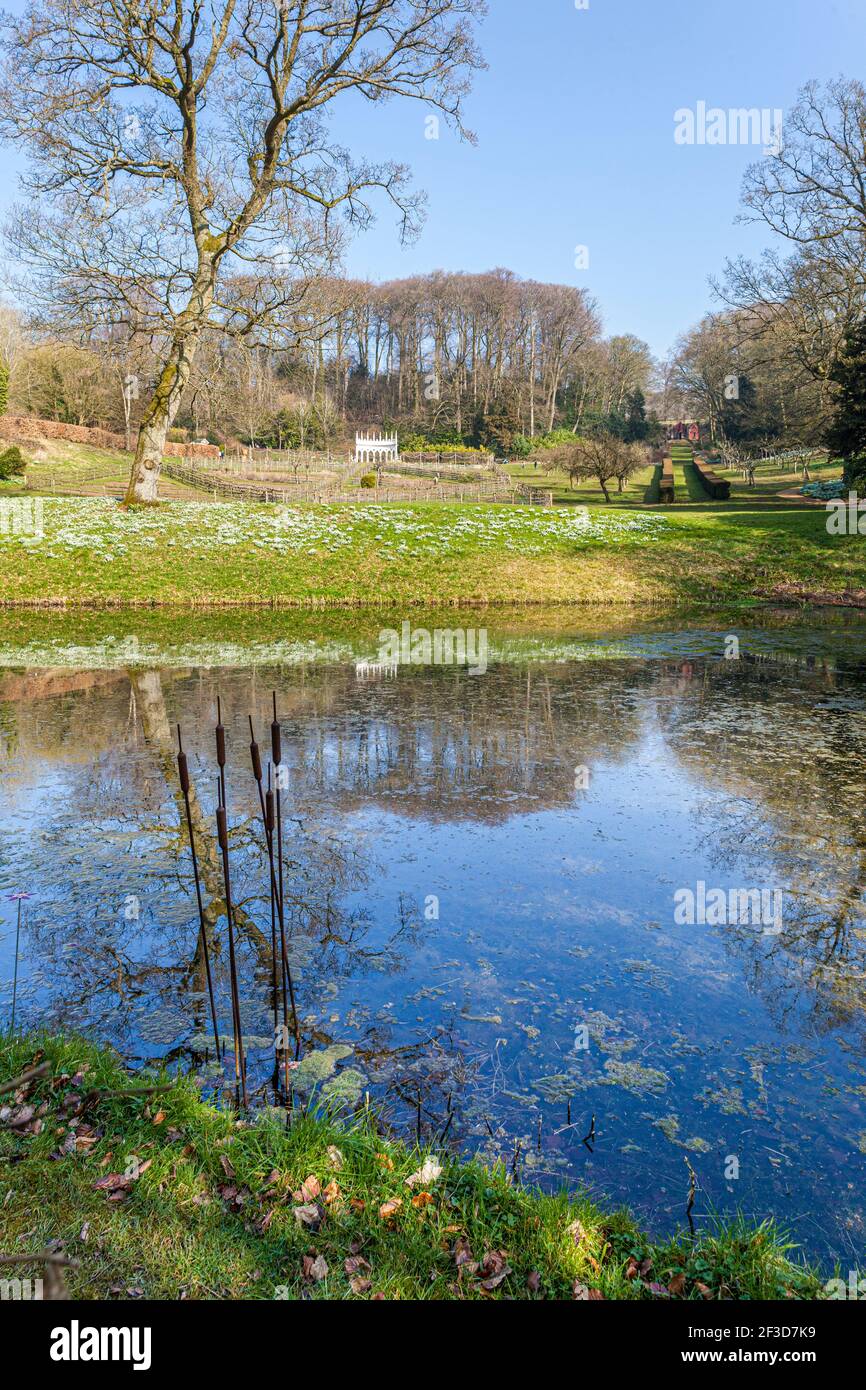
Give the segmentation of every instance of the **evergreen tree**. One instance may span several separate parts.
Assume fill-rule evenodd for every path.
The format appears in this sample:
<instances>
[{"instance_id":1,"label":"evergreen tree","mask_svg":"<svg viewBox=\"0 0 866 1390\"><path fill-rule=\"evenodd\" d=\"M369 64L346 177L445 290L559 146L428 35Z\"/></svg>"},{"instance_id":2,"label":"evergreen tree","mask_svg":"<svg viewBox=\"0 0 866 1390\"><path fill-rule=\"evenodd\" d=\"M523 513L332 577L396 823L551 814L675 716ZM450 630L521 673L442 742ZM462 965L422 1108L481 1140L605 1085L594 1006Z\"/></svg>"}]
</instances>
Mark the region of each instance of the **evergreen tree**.
<instances>
[{"instance_id":1,"label":"evergreen tree","mask_svg":"<svg viewBox=\"0 0 866 1390\"><path fill-rule=\"evenodd\" d=\"M845 482L852 487L866 483L866 317L847 332L842 350L828 376L839 388L833 420L825 436L825 442L833 454L843 459Z\"/></svg>"},{"instance_id":2,"label":"evergreen tree","mask_svg":"<svg viewBox=\"0 0 866 1390\"><path fill-rule=\"evenodd\" d=\"M636 388L627 399L624 431L622 436L626 442L641 442L647 438L648 430L648 425L646 417L646 405L644 393L640 388Z\"/></svg>"}]
</instances>

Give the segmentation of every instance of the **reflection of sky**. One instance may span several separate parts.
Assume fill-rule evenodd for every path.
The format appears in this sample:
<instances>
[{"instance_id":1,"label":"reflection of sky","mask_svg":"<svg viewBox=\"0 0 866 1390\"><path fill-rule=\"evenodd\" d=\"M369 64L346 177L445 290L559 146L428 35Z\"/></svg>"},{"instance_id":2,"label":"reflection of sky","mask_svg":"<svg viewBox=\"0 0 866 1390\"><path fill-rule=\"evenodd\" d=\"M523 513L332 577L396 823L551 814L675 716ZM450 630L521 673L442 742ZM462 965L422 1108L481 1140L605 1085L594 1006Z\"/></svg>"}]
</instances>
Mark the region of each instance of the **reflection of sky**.
<instances>
[{"instance_id":1,"label":"reflection of sky","mask_svg":"<svg viewBox=\"0 0 866 1390\"><path fill-rule=\"evenodd\" d=\"M364 728L397 748L400 725L447 712L448 676L418 686L416 704L399 705L393 688L382 690L378 703L320 715L319 754L326 774L304 802L368 863L368 883L342 894L340 909L368 914L363 957L336 943L324 969L309 951L299 972L303 1016L317 1019L318 1036L365 1046L375 1031L396 1048L445 1030L478 1071L475 1090L455 1098L459 1119L452 1132L469 1149L509 1153L520 1138L526 1174L552 1185L578 1179L632 1207L658 1228L676 1228L683 1218L689 1156L703 1185L698 1208L777 1215L812 1251L846 1260L862 1243L861 1197L865 1177L862 1034L848 1024L817 1025L805 958L771 958L758 932L673 924L673 892L702 880L721 887L775 887L781 867L761 834L737 865L713 859L713 829L724 822L729 793L711 762L683 761L669 732L678 696L691 685L672 671L640 686L625 669L605 752L581 702L581 686L553 691L559 738L534 747L533 759L551 765L536 800L522 768L495 753L492 780L462 794L514 802L512 813L489 820L460 805L400 808L410 789L377 784L346 799L335 730ZM19 887L33 892L22 942L19 1017L93 1027L135 1058L159 1055L195 1031L183 973L195 944L195 917L186 864L178 870L170 837L177 815L164 782L139 741L130 804L145 784L143 830L118 815L116 798L100 791L116 785L117 765L97 756L88 770L37 757L10 777L1 770L0 949L4 1011L8 1006L16 909L6 896ZM253 1035L269 1032L265 989L243 951L245 1024ZM812 695L773 668L762 673L762 697L778 711ZM851 684L822 696L823 718L863 716L862 689ZM719 684L713 691L714 718L741 709L744 690ZM595 1119L599 1138L592 1156L578 1141L585 1129L562 1133L569 1096L575 1125ZM588 792L572 792L575 751L583 749L592 775ZM401 894L411 906L417 930L394 945ZM239 856L238 892L260 892L262 875ZM519 727L524 674L516 669L510 704ZM133 925L123 918L127 895L141 897L141 919ZM589 1019L590 1050L574 1052L575 1027ZM117 986L118 960L140 974L133 987ZM725 1182L722 1166L731 1154L742 1164L739 1182ZM428 771L432 747L427 730L413 749ZM186 687L166 685L166 703L184 704ZM754 806L754 826L772 832L767 811ZM424 920L429 897L438 898L439 920ZM232 755L245 753L238 714ZM304 718L295 714L285 728L304 732ZM540 1157L535 1149L538 1117L545 1137ZM853 750L843 781L858 775ZM264 927L266 903L250 907ZM802 838L803 857L822 853ZM630 723L618 747L617 720Z\"/></svg>"}]
</instances>

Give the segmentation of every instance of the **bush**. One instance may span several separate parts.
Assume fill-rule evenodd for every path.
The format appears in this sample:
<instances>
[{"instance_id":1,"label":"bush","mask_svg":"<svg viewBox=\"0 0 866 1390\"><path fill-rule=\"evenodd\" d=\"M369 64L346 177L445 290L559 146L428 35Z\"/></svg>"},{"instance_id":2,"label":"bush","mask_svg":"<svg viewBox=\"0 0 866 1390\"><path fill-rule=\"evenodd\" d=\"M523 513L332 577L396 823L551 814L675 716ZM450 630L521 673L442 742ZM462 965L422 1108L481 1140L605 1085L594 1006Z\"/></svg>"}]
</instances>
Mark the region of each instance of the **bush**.
<instances>
[{"instance_id":1,"label":"bush","mask_svg":"<svg viewBox=\"0 0 866 1390\"><path fill-rule=\"evenodd\" d=\"M0 454L0 481L6 481L14 476L24 474L26 466L26 460L17 445L13 445Z\"/></svg>"},{"instance_id":2,"label":"bush","mask_svg":"<svg viewBox=\"0 0 866 1390\"><path fill-rule=\"evenodd\" d=\"M375 488L377 485L377 475L374 473L365 473L360 480L360 486L363 488Z\"/></svg>"}]
</instances>

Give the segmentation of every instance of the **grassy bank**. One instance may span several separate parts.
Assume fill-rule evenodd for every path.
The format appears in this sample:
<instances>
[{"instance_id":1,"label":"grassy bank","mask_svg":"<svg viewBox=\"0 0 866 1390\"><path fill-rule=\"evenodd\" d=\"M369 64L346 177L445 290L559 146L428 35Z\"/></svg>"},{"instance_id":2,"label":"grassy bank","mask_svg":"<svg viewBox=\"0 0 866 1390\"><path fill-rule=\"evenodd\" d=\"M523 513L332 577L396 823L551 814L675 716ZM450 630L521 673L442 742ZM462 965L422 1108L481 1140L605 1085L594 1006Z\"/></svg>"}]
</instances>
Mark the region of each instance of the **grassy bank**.
<instances>
[{"instance_id":1,"label":"grassy bank","mask_svg":"<svg viewBox=\"0 0 866 1390\"><path fill-rule=\"evenodd\" d=\"M32 1253L54 1248L76 1263L64 1271L70 1295L85 1298L189 1298L586 1299L810 1299L822 1296L818 1276L796 1263L770 1224L756 1230L741 1224L679 1240L652 1242L622 1213L604 1213L586 1197L544 1196L511 1184L506 1171L413 1150L378 1133L371 1114L342 1122L323 1112L295 1116L288 1130L275 1113L248 1123L203 1102L192 1079L129 1077L113 1054L76 1039L0 1040L0 1085L43 1062L48 1073L0 1099L11 1112L0 1129L0 1255ZM40 1267L16 1265L6 1274L38 1278ZM143 1095L146 1084L164 1087Z\"/></svg>"},{"instance_id":2,"label":"grassy bank","mask_svg":"<svg viewBox=\"0 0 866 1390\"><path fill-rule=\"evenodd\" d=\"M536 509L497 505L430 504L280 507L255 504L170 502L154 509L125 511L109 498L45 498L40 536L0 532L0 603L16 606L60 605L129 606L153 605L396 606L468 604L583 604L604 605L724 603L761 595L838 594L866 587L866 551L861 537L829 537L824 509L799 507L733 507L711 503L661 511L621 508L575 508Z\"/></svg>"}]
</instances>

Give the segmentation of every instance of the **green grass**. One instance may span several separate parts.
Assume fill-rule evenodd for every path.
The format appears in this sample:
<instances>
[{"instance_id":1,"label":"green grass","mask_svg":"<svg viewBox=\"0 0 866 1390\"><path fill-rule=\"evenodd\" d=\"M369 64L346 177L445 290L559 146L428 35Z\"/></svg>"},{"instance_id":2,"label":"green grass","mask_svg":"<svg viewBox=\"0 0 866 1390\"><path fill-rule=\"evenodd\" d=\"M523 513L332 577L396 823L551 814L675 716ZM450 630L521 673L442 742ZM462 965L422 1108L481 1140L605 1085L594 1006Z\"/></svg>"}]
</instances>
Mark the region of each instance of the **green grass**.
<instances>
[{"instance_id":1,"label":"green grass","mask_svg":"<svg viewBox=\"0 0 866 1390\"><path fill-rule=\"evenodd\" d=\"M741 1220L691 1239L651 1241L624 1212L604 1213L586 1196L545 1196L511 1183L503 1164L491 1169L438 1154L443 1170L422 1185L406 1185L428 1155L378 1133L372 1111L342 1121L323 1111L295 1115L289 1129L273 1113L247 1121L203 1102L192 1079L152 1078L168 1088L150 1096L105 1094L147 1084L141 1073L132 1080L112 1053L80 1040L40 1037L10 1040L0 1040L0 1084L44 1057L52 1073L3 1103L35 1105L42 1126L36 1134L0 1129L0 1204L3 1254L35 1253L57 1240L78 1266L66 1272L70 1296L86 1298L298 1298L477 1299L481 1298L562 1299L600 1294L606 1299L813 1299L823 1296L818 1274L792 1259L792 1250L769 1221L755 1229ZM111 1174L132 1174L120 1202L94 1184ZM294 1215L299 1206L316 1207L314 1226L307 1226ZM9 1273L37 1278L41 1268L18 1266ZM299 1189L311 1177L305 1201Z\"/></svg>"},{"instance_id":2,"label":"green grass","mask_svg":"<svg viewBox=\"0 0 866 1390\"><path fill-rule=\"evenodd\" d=\"M10 484L0 486L0 497L28 495L44 497L69 494L122 496L129 480L132 454L121 450L101 448L93 445L63 440L45 440L43 447L36 451L23 448L27 463L26 473L28 485L25 490L23 479L13 479ZM202 494L191 486L165 478L162 488L167 496L196 498Z\"/></svg>"},{"instance_id":3,"label":"green grass","mask_svg":"<svg viewBox=\"0 0 866 1390\"><path fill-rule=\"evenodd\" d=\"M677 502L668 508L592 507L588 527L574 507L538 508L456 503L276 507L252 503L171 503L127 511L108 498L46 498L42 539L0 531L0 603L20 605L426 606L464 604L720 604L769 595L821 593L827 596L866 586L863 538L827 536L825 509L738 497L731 502L679 501L687 492L678 467Z\"/></svg>"}]
</instances>

